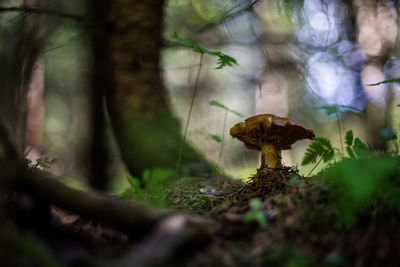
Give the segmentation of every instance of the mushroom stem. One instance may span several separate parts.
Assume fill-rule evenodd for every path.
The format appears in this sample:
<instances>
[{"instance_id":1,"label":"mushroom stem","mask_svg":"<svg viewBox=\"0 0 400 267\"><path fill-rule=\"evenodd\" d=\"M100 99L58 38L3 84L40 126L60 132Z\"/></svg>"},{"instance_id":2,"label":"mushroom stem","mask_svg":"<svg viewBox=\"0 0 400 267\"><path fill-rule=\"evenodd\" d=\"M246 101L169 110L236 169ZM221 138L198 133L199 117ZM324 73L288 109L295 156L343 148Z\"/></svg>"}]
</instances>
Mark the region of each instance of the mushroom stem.
<instances>
[{"instance_id":1,"label":"mushroom stem","mask_svg":"<svg viewBox=\"0 0 400 267\"><path fill-rule=\"evenodd\" d=\"M261 152L262 153L261 158L261 168L265 168L266 167L270 168L274 168L278 165L279 167L281 164L281 149L280 149L274 145L270 144L267 144L262 147Z\"/></svg>"}]
</instances>

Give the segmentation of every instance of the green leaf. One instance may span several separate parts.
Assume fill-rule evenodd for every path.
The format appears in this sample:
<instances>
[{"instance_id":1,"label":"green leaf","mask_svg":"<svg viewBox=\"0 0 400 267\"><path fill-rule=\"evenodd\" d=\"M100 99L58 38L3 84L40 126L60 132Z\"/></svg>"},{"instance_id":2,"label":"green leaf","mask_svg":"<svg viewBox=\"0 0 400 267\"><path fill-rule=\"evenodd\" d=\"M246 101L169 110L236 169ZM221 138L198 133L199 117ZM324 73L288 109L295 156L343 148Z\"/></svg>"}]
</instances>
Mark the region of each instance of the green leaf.
<instances>
[{"instance_id":1,"label":"green leaf","mask_svg":"<svg viewBox=\"0 0 400 267\"><path fill-rule=\"evenodd\" d=\"M362 115L363 114L362 111L356 108L344 105L340 105L338 104L336 105L327 105L315 107L314 107L310 109L319 110L324 110L327 116L330 116L336 113L336 112L340 113L345 112L351 112L358 115Z\"/></svg>"},{"instance_id":2,"label":"green leaf","mask_svg":"<svg viewBox=\"0 0 400 267\"><path fill-rule=\"evenodd\" d=\"M215 69L221 69L226 66L229 66L238 65L237 61L233 58L227 55L220 52L217 52L217 56L219 57L218 64L219 66Z\"/></svg>"},{"instance_id":3,"label":"green leaf","mask_svg":"<svg viewBox=\"0 0 400 267\"><path fill-rule=\"evenodd\" d=\"M381 84L392 83L400 83L400 78L394 78L396 79L391 79L385 80L377 83L371 84L366 85L368 86L377 86Z\"/></svg>"},{"instance_id":4,"label":"green leaf","mask_svg":"<svg viewBox=\"0 0 400 267\"><path fill-rule=\"evenodd\" d=\"M254 198L250 200L250 206L252 210L256 210L260 209L262 203L260 199L256 198Z\"/></svg>"},{"instance_id":5,"label":"green leaf","mask_svg":"<svg viewBox=\"0 0 400 267\"><path fill-rule=\"evenodd\" d=\"M173 175L175 171L171 169L158 168L154 168L152 171L151 180L151 184L148 185L157 185Z\"/></svg>"},{"instance_id":6,"label":"green leaf","mask_svg":"<svg viewBox=\"0 0 400 267\"><path fill-rule=\"evenodd\" d=\"M331 150L326 151L323 155L323 162L326 162L324 163L328 162L334 158L334 151L333 149Z\"/></svg>"},{"instance_id":7,"label":"green leaf","mask_svg":"<svg viewBox=\"0 0 400 267\"><path fill-rule=\"evenodd\" d=\"M215 100L213 100L209 102L209 105L218 107L223 109L236 115L240 117L244 117L243 114L240 113L236 111L231 109L219 102Z\"/></svg>"},{"instance_id":8,"label":"green leaf","mask_svg":"<svg viewBox=\"0 0 400 267\"><path fill-rule=\"evenodd\" d=\"M254 218L257 223L262 227L266 226L267 225L267 221L265 217L263 212L259 211L254 214Z\"/></svg>"},{"instance_id":9,"label":"green leaf","mask_svg":"<svg viewBox=\"0 0 400 267\"><path fill-rule=\"evenodd\" d=\"M219 102L215 100L213 100L209 102L209 105L219 107L225 109L225 110L229 110L226 106Z\"/></svg>"},{"instance_id":10,"label":"green leaf","mask_svg":"<svg viewBox=\"0 0 400 267\"><path fill-rule=\"evenodd\" d=\"M327 105L323 106L314 107L311 109L318 110L323 110L325 111L327 116L329 116L336 113L338 111L336 107L337 106L330 106Z\"/></svg>"},{"instance_id":11,"label":"green leaf","mask_svg":"<svg viewBox=\"0 0 400 267\"><path fill-rule=\"evenodd\" d=\"M195 52L203 54L207 54L209 55L218 57L218 65L216 69L221 69L226 66L229 66L238 65L237 61L233 58L219 51L212 51L208 50L202 46L191 40L183 37L179 36L177 32L175 31L171 36L174 40L183 45L192 47Z\"/></svg>"},{"instance_id":12,"label":"green leaf","mask_svg":"<svg viewBox=\"0 0 400 267\"><path fill-rule=\"evenodd\" d=\"M353 149L355 153L358 157L363 158L372 156L374 151L367 145L364 143L357 137L354 141Z\"/></svg>"},{"instance_id":13,"label":"green leaf","mask_svg":"<svg viewBox=\"0 0 400 267\"><path fill-rule=\"evenodd\" d=\"M155 168L151 170L147 169L143 172L142 177L142 178L145 183L147 188L151 188L156 186L160 184L161 182L170 177L174 174L174 170L171 169Z\"/></svg>"},{"instance_id":14,"label":"green leaf","mask_svg":"<svg viewBox=\"0 0 400 267\"><path fill-rule=\"evenodd\" d=\"M350 106L342 105L336 105L337 108L339 112L343 112L348 111L346 112L351 112L358 115L363 115L362 111L356 108Z\"/></svg>"},{"instance_id":15,"label":"green leaf","mask_svg":"<svg viewBox=\"0 0 400 267\"><path fill-rule=\"evenodd\" d=\"M307 149L304 156L303 160L301 164L305 165L316 162L318 157L323 157L324 162L330 161L333 157L334 155L334 151L332 146L329 140L323 137L316 137L311 143Z\"/></svg>"},{"instance_id":16,"label":"green leaf","mask_svg":"<svg viewBox=\"0 0 400 267\"><path fill-rule=\"evenodd\" d=\"M353 142L353 134L352 130L350 130L346 132L345 141L345 143L347 146L351 146Z\"/></svg>"},{"instance_id":17,"label":"green leaf","mask_svg":"<svg viewBox=\"0 0 400 267\"><path fill-rule=\"evenodd\" d=\"M49 157L41 157L37 159L36 160L37 165L43 168L49 168L53 165L57 163L60 160L57 158L50 159Z\"/></svg>"},{"instance_id":18,"label":"green leaf","mask_svg":"<svg viewBox=\"0 0 400 267\"><path fill-rule=\"evenodd\" d=\"M395 173L398 169L398 160L393 157L380 158L375 157L370 159L344 159L334 167L329 169L326 173L328 182L334 185L332 191L338 210L337 214L340 221L347 224L354 222L361 210L369 207L376 199L372 197L379 192L383 192L388 188L388 183L387 176Z\"/></svg>"},{"instance_id":19,"label":"green leaf","mask_svg":"<svg viewBox=\"0 0 400 267\"><path fill-rule=\"evenodd\" d=\"M213 134L210 134L209 137L210 138L214 140L218 143L221 143L223 139L222 136Z\"/></svg>"},{"instance_id":20,"label":"green leaf","mask_svg":"<svg viewBox=\"0 0 400 267\"><path fill-rule=\"evenodd\" d=\"M136 177L132 177L128 176L127 179L131 187L136 190L140 190L140 182Z\"/></svg>"},{"instance_id":21,"label":"green leaf","mask_svg":"<svg viewBox=\"0 0 400 267\"><path fill-rule=\"evenodd\" d=\"M355 158L355 155L352 148L349 146L347 146L346 149L349 156L349 157L354 158Z\"/></svg>"},{"instance_id":22,"label":"green leaf","mask_svg":"<svg viewBox=\"0 0 400 267\"><path fill-rule=\"evenodd\" d=\"M149 169L145 169L142 174L142 179L145 184L146 184L147 187L148 185L151 181L151 170Z\"/></svg>"}]
</instances>

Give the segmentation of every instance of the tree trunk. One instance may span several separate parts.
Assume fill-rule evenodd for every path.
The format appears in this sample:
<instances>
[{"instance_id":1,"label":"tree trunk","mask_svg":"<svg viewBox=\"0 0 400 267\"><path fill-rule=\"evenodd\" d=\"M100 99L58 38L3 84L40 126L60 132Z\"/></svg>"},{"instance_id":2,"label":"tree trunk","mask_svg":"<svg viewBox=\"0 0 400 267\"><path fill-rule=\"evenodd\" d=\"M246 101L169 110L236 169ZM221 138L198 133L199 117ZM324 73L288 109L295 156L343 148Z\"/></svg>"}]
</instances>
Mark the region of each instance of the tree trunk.
<instances>
[{"instance_id":1,"label":"tree trunk","mask_svg":"<svg viewBox=\"0 0 400 267\"><path fill-rule=\"evenodd\" d=\"M167 168L174 168L177 159L179 146L182 137L179 124L169 109L166 91L163 85L160 69L160 56L164 1L160 0L134 1L122 0L109 1L110 9L108 20L108 52L103 56L108 57L105 61L109 63L108 77L110 81L110 86L106 92L108 108L114 131L122 156L126 163L128 168L132 175L139 177L145 169L158 167ZM202 170L210 165L191 147L186 144L181 162L192 170L196 168Z\"/></svg>"},{"instance_id":2,"label":"tree trunk","mask_svg":"<svg viewBox=\"0 0 400 267\"><path fill-rule=\"evenodd\" d=\"M91 143L89 148L90 152L89 167L89 183L91 187L100 190L106 190L108 183L108 163L109 156L106 138L106 128L104 104L104 94L107 89L111 87L109 76L109 58L105 56L109 50L107 41L108 41L104 28L107 22L107 15L109 8L109 0L90 0L88 9L92 11L91 20L95 26L92 30L92 53L93 57L92 68L92 79L90 91L91 111Z\"/></svg>"},{"instance_id":3,"label":"tree trunk","mask_svg":"<svg viewBox=\"0 0 400 267\"><path fill-rule=\"evenodd\" d=\"M1 87L0 94L0 123L4 124L12 137L15 144L22 153L25 147L27 106L27 94L31 79L32 70L37 61L39 53L44 44L45 31L43 26L45 15L39 15L37 16L29 16L7 27L0 29L1 33L7 41L2 48L0 55L0 61L2 68L0 75L0 83Z\"/></svg>"}]
</instances>

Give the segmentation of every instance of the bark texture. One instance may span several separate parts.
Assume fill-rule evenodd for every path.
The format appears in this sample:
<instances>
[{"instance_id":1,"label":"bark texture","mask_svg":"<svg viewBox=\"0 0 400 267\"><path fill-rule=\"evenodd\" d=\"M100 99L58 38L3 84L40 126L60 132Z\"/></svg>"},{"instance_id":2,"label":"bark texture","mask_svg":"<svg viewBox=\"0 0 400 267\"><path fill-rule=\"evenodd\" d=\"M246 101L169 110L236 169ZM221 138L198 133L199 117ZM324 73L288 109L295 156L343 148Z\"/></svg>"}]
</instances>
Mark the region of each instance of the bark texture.
<instances>
[{"instance_id":1,"label":"bark texture","mask_svg":"<svg viewBox=\"0 0 400 267\"><path fill-rule=\"evenodd\" d=\"M109 52L108 57L111 85L106 92L108 108L116 137L122 155L131 173L139 178L145 169L157 167L174 168L178 154L179 145L182 137L179 124L169 109L166 91L163 85L160 69L160 57L164 1L160 0L137 1L121 0L110 1L110 10L108 21ZM191 170L198 168L203 169L209 165L194 149L186 144L182 160L183 165L190 166Z\"/></svg>"}]
</instances>

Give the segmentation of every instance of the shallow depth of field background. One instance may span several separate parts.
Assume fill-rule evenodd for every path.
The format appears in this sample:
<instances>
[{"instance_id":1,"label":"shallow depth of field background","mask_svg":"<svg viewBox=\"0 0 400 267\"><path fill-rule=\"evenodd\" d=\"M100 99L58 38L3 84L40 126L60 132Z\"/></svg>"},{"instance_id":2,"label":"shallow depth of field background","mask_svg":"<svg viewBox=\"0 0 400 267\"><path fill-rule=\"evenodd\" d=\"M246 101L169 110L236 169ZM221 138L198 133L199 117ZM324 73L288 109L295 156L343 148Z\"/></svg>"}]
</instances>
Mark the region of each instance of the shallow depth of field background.
<instances>
[{"instance_id":1,"label":"shallow depth of field background","mask_svg":"<svg viewBox=\"0 0 400 267\"><path fill-rule=\"evenodd\" d=\"M239 65L218 70L216 60L206 55L200 80L199 91L194 105L187 138L209 160L218 164L219 168L236 178L245 179L254 173L259 164L259 152L246 150L242 143L229 137L229 128L244 118L228 113L222 159L219 160L220 144L210 138L211 134L223 135L224 110L208 104L214 99L247 117L263 113L269 113L297 120L313 128L317 136L327 136L338 149L340 142L336 118L327 115L314 107L329 105L342 105L356 108L363 111L363 116L345 112L340 115L342 135L351 128L356 136L374 145L377 130L387 127L399 129L399 86L395 84L375 86L366 86L386 79L400 77L400 62L398 58L397 37L398 30L397 11L390 1L383 1L377 10L370 10L364 1L331 1L309 0L300 1L268 0L261 1L235 0L169 0L166 10L165 37L162 66L165 84L168 89L172 109L181 120L183 126L188 113L195 77L198 70L199 56L190 49L177 45L169 36L176 30L180 35L194 40L208 49L220 51L235 58ZM59 163L51 169L58 174L81 179L86 170L82 163L85 153L81 150L88 141L88 73L91 60L89 50L89 34L75 21L54 18L49 27L53 35L43 54L35 79L43 85L44 107L41 113L43 123L38 141L42 148L30 150L29 155L33 158L43 155L60 158ZM298 166L301 173L307 173L313 166L300 166L301 161L309 140L296 142L292 150L283 152L283 162L287 165ZM75 1L52 1L51 7L67 13L85 14L85 6ZM113 163L116 175L124 178L127 174L114 148ZM0 26L4 32L17 18L16 14L10 13L2 16ZM4 6L17 4L23 1L2 1ZM111 132L109 143L115 147ZM229 16L225 21L218 19Z\"/></svg>"}]
</instances>

